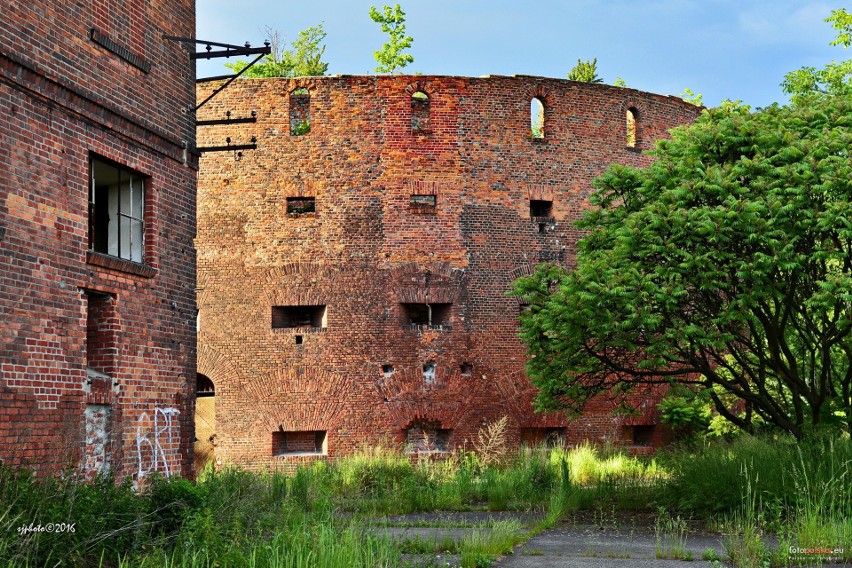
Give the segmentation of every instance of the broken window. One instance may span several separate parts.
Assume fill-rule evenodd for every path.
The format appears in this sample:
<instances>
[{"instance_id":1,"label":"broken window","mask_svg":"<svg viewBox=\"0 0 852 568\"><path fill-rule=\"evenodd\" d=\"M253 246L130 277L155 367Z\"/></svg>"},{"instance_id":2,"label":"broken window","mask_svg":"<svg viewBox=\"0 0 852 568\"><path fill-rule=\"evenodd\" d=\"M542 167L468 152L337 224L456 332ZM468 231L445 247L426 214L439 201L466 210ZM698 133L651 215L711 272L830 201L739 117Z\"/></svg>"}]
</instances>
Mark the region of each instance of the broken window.
<instances>
[{"instance_id":1,"label":"broken window","mask_svg":"<svg viewBox=\"0 0 852 568\"><path fill-rule=\"evenodd\" d=\"M310 114L310 94L308 90L304 88L299 88L290 93L290 103L289 107L290 121L290 131L292 136L299 136L309 133L311 129Z\"/></svg>"},{"instance_id":2,"label":"broken window","mask_svg":"<svg viewBox=\"0 0 852 568\"><path fill-rule=\"evenodd\" d=\"M553 211L553 205L552 201L546 200L534 200L530 199L530 218L551 218Z\"/></svg>"},{"instance_id":3,"label":"broken window","mask_svg":"<svg viewBox=\"0 0 852 568\"><path fill-rule=\"evenodd\" d=\"M451 310L452 304L448 303L426 304L428 303L402 303L401 308L403 326L429 326L434 328L449 327L451 318Z\"/></svg>"},{"instance_id":4,"label":"broken window","mask_svg":"<svg viewBox=\"0 0 852 568\"><path fill-rule=\"evenodd\" d=\"M449 447L449 442L452 430L440 428L438 422L420 421L411 424L405 432L406 436L405 450L409 453L434 453L447 451Z\"/></svg>"},{"instance_id":5,"label":"broken window","mask_svg":"<svg viewBox=\"0 0 852 568\"><path fill-rule=\"evenodd\" d=\"M315 197L287 197L287 213L290 215L299 215L311 213L315 213L316 209L316 202Z\"/></svg>"},{"instance_id":6,"label":"broken window","mask_svg":"<svg viewBox=\"0 0 852 568\"><path fill-rule=\"evenodd\" d=\"M417 134L428 133L430 129L430 98L424 91L416 91L411 98L411 128L413 134Z\"/></svg>"},{"instance_id":7,"label":"broken window","mask_svg":"<svg viewBox=\"0 0 852 568\"><path fill-rule=\"evenodd\" d=\"M272 433L272 456L293 455L327 455L327 431L286 431L280 430Z\"/></svg>"},{"instance_id":8,"label":"broken window","mask_svg":"<svg viewBox=\"0 0 852 568\"><path fill-rule=\"evenodd\" d=\"M143 262L144 242L144 191L145 177L119 165L103 159L93 157L90 162L89 215L89 247L94 251L107 254L138 263Z\"/></svg>"},{"instance_id":9,"label":"broken window","mask_svg":"<svg viewBox=\"0 0 852 568\"><path fill-rule=\"evenodd\" d=\"M435 382L436 374L436 362L430 361L423 366L423 376L425 384L432 384Z\"/></svg>"},{"instance_id":10,"label":"broken window","mask_svg":"<svg viewBox=\"0 0 852 568\"><path fill-rule=\"evenodd\" d=\"M637 126L638 114L635 108L632 107L627 109L625 113L626 117L626 144L628 148L635 148L637 145Z\"/></svg>"},{"instance_id":11,"label":"broken window","mask_svg":"<svg viewBox=\"0 0 852 568\"><path fill-rule=\"evenodd\" d=\"M530 106L531 136L533 140L544 140L545 112L544 105L541 99L537 97L531 99Z\"/></svg>"},{"instance_id":12,"label":"broken window","mask_svg":"<svg viewBox=\"0 0 852 568\"><path fill-rule=\"evenodd\" d=\"M325 305L302 305L298 306L272 306L272 329L285 328L297 328L302 327L325 328L327 325L327 311Z\"/></svg>"}]
</instances>

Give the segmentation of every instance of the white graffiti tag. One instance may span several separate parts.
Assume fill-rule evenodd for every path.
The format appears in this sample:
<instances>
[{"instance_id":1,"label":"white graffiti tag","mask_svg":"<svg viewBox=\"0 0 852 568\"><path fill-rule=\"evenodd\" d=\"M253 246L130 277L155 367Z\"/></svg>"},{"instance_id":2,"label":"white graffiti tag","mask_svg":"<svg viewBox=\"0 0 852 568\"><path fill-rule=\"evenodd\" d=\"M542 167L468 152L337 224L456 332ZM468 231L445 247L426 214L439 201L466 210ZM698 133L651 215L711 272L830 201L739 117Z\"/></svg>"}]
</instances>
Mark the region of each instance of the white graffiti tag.
<instances>
[{"instance_id":1,"label":"white graffiti tag","mask_svg":"<svg viewBox=\"0 0 852 568\"><path fill-rule=\"evenodd\" d=\"M136 441L138 470L136 478L140 480L153 471L160 471L167 477L171 475L168 458L163 446L172 447L174 418L180 413L178 409L155 407L152 421L146 412L141 414L137 422Z\"/></svg>"}]
</instances>

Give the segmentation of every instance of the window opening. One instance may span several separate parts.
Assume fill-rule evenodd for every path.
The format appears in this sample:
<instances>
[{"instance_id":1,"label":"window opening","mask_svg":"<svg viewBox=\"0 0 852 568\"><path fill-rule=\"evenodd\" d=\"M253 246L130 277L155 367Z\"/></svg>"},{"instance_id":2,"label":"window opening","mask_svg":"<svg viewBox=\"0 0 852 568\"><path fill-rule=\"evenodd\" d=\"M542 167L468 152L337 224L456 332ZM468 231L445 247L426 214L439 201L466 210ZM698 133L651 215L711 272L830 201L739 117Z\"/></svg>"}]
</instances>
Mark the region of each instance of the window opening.
<instances>
[{"instance_id":1,"label":"window opening","mask_svg":"<svg viewBox=\"0 0 852 568\"><path fill-rule=\"evenodd\" d=\"M435 328L446 327L450 326L450 317L452 304L448 303L426 304L428 303L401 303L403 323L404 326L427 326Z\"/></svg>"},{"instance_id":2,"label":"window opening","mask_svg":"<svg viewBox=\"0 0 852 568\"><path fill-rule=\"evenodd\" d=\"M113 296L91 292L86 292L87 307L86 326L86 355L87 373L90 379L94 377L105 378L113 375L117 369L119 330L119 322Z\"/></svg>"},{"instance_id":3,"label":"window opening","mask_svg":"<svg viewBox=\"0 0 852 568\"><path fill-rule=\"evenodd\" d=\"M531 447L542 447L551 448L564 445L565 441L565 428L557 427L552 428L542 427L533 427L529 428L520 428L521 444Z\"/></svg>"},{"instance_id":4,"label":"window opening","mask_svg":"<svg viewBox=\"0 0 852 568\"><path fill-rule=\"evenodd\" d=\"M296 335L295 338L295 344L298 345L302 345L303 343L303 336L301 335Z\"/></svg>"},{"instance_id":5,"label":"window opening","mask_svg":"<svg viewBox=\"0 0 852 568\"><path fill-rule=\"evenodd\" d=\"M424 91L418 91L412 94L411 101L411 125L412 133L427 133L430 129L430 98Z\"/></svg>"},{"instance_id":6,"label":"window opening","mask_svg":"<svg viewBox=\"0 0 852 568\"><path fill-rule=\"evenodd\" d=\"M449 446L449 442L452 430L439 428L438 422L415 422L405 431L406 437L405 450L409 453L435 453L448 451Z\"/></svg>"},{"instance_id":7,"label":"window opening","mask_svg":"<svg viewBox=\"0 0 852 568\"><path fill-rule=\"evenodd\" d=\"M393 375L394 371L394 366L390 364L385 364L383 365L382 366L382 372L385 378L388 378Z\"/></svg>"},{"instance_id":8,"label":"window opening","mask_svg":"<svg viewBox=\"0 0 852 568\"><path fill-rule=\"evenodd\" d=\"M103 160L92 158L90 164L91 175L89 197L89 245L92 250L139 263L143 262L144 240L144 177L130 170Z\"/></svg>"},{"instance_id":9,"label":"window opening","mask_svg":"<svg viewBox=\"0 0 852 568\"><path fill-rule=\"evenodd\" d=\"M302 305L298 306L272 306L272 320L271 324L273 329L284 328L296 328L301 327L324 328L327 326L327 311L325 305Z\"/></svg>"},{"instance_id":10,"label":"window opening","mask_svg":"<svg viewBox=\"0 0 852 568\"><path fill-rule=\"evenodd\" d=\"M290 215L299 215L311 213L315 213L316 209L316 201L315 197L287 197L287 213Z\"/></svg>"},{"instance_id":11,"label":"window opening","mask_svg":"<svg viewBox=\"0 0 852 568\"><path fill-rule=\"evenodd\" d=\"M215 396L215 386L211 379L202 374L197 374L196 389L196 397L208 397Z\"/></svg>"},{"instance_id":12,"label":"window opening","mask_svg":"<svg viewBox=\"0 0 852 568\"><path fill-rule=\"evenodd\" d=\"M411 212L416 213L424 213L431 214L435 213L436 205L436 195L412 194L410 197L409 207Z\"/></svg>"},{"instance_id":13,"label":"window opening","mask_svg":"<svg viewBox=\"0 0 852 568\"><path fill-rule=\"evenodd\" d=\"M635 148L637 144L637 121L638 115L635 108L628 108L625 113L626 117L626 144L628 148Z\"/></svg>"},{"instance_id":14,"label":"window opening","mask_svg":"<svg viewBox=\"0 0 852 568\"><path fill-rule=\"evenodd\" d=\"M304 135L309 133L311 129L310 104L310 94L308 90L304 88L298 88L291 93L289 110L290 114L290 127L291 135L296 136Z\"/></svg>"},{"instance_id":15,"label":"window opening","mask_svg":"<svg viewBox=\"0 0 852 568\"><path fill-rule=\"evenodd\" d=\"M545 116L545 111L543 103L538 97L531 98L530 107L531 136L533 140L544 140Z\"/></svg>"},{"instance_id":16,"label":"window opening","mask_svg":"<svg viewBox=\"0 0 852 568\"><path fill-rule=\"evenodd\" d=\"M435 362L431 361L423 365L423 376L425 384L434 384L436 377L436 366Z\"/></svg>"},{"instance_id":17,"label":"window opening","mask_svg":"<svg viewBox=\"0 0 852 568\"><path fill-rule=\"evenodd\" d=\"M276 431L272 433L272 453L275 456L290 455L327 455L327 431Z\"/></svg>"},{"instance_id":18,"label":"window opening","mask_svg":"<svg viewBox=\"0 0 852 568\"><path fill-rule=\"evenodd\" d=\"M460 371L462 376L471 376L473 371L473 365L469 363L463 363L460 367Z\"/></svg>"},{"instance_id":19,"label":"window opening","mask_svg":"<svg viewBox=\"0 0 852 568\"><path fill-rule=\"evenodd\" d=\"M653 438L655 430L655 425L626 425L622 427L622 438L627 445L634 446L651 446L653 443Z\"/></svg>"},{"instance_id":20,"label":"window opening","mask_svg":"<svg viewBox=\"0 0 852 568\"><path fill-rule=\"evenodd\" d=\"M546 200L530 200L530 218L551 218L553 211L553 205L552 201Z\"/></svg>"}]
</instances>

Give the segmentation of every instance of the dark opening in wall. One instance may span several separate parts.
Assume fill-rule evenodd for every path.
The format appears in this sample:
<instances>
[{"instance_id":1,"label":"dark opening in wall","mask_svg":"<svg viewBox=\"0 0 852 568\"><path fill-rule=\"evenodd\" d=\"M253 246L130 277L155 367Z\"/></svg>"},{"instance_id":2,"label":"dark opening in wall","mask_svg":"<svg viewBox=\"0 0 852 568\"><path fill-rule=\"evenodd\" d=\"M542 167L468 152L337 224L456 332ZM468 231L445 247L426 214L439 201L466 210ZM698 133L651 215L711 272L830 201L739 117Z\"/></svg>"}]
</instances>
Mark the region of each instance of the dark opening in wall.
<instances>
[{"instance_id":1,"label":"dark opening in wall","mask_svg":"<svg viewBox=\"0 0 852 568\"><path fill-rule=\"evenodd\" d=\"M311 129L310 112L310 94L308 90L304 88L299 88L290 93L290 103L289 107L290 121L290 129L291 135L296 136L304 135L309 133Z\"/></svg>"},{"instance_id":2,"label":"dark opening in wall","mask_svg":"<svg viewBox=\"0 0 852 568\"><path fill-rule=\"evenodd\" d=\"M386 378L391 376L394 372L394 366L390 364L385 364L383 365L382 366L382 372L384 376Z\"/></svg>"},{"instance_id":3,"label":"dark opening in wall","mask_svg":"<svg viewBox=\"0 0 852 568\"><path fill-rule=\"evenodd\" d=\"M196 389L196 397L210 397L215 396L215 386L211 379L202 374L197 374Z\"/></svg>"},{"instance_id":4,"label":"dark opening in wall","mask_svg":"<svg viewBox=\"0 0 852 568\"><path fill-rule=\"evenodd\" d=\"M433 328L449 328L451 323L451 303L424 304L418 303L401 303L402 326L427 326Z\"/></svg>"},{"instance_id":5,"label":"dark opening in wall","mask_svg":"<svg viewBox=\"0 0 852 568\"><path fill-rule=\"evenodd\" d=\"M301 327L324 328L327 326L327 311L325 305L303 305L299 306L272 306L272 329L285 328L297 328Z\"/></svg>"},{"instance_id":6,"label":"dark opening in wall","mask_svg":"<svg viewBox=\"0 0 852 568\"><path fill-rule=\"evenodd\" d=\"M460 367L460 372L462 376L471 376L473 372L473 365L469 363L462 363Z\"/></svg>"},{"instance_id":7,"label":"dark opening in wall","mask_svg":"<svg viewBox=\"0 0 852 568\"><path fill-rule=\"evenodd\" d=\"M412 423L405 432L406 436L405 451L409 453L431 453L444 452L448 450L452 430L439 428L439 424L435 422L423 421Z\"/></svg>"},{"instance_id":8,"label":"dark opening in wall","mask_svg":"<svg viewBox=\"0 0 852 568\"><path fill-rule=\"evenodd\" d=\"M422 367L424 382L427 384L434 384L436 377L436 363L433 361L429 361Z\"/></svg>"},{"instance_id":9,"label":"dark opening in wall","mask_svg":"<svg viewBox=\"0 0 852 568\"><path fill-rule=\"evenodd\" d=\"M413 134L424 134L430 132L430 98L425 92L417 91L411 96L411 128Z\"/></svg>"},{"instance_id":10,"label":"dark opening in wall","mask_svg":"<svg viewBox=\"0 0 852 568\"><path fill-rule=\"evenodd\" d=\"M316 209L316 201L315 197L287 197L287 213L290 215L299 215L311 213L315 213Z\"/></svg>"},{"instance_id":11,"label":"dark opening in wall","mask_svg":"<svg viewBox=\"0 0 852 568\"><path fill-rule=\"evenodd\" d=\"M530 199L530 218L552 218L553 208L553 202L548 200L536 200Z\"/></svg>"},{"instance_id":12,"label":"dark opening in wall","mask_svg":"<svg viewBox=\"0 0 852 568\"><path fill-rule=\"evenodd\" d=\"M327 431L276 431L272 433L272 456L295 455L327 455Z\"/></svg>"},{"instance_id":13,"label":"dark opening in wall","mask_svg":"<svg viewBox=\"0 0 852 568\"><path fill-rule=\"evenodd\" d=\"M632 446L651 446L653 442L653 438L655 431L655 425L626 425L622 427L622 438L625 444Z\"/></svg>"},{"instance_id":14,"label":"dark opening in wall","mask_svg":"<svg viewBox=\"0 0 852 568\"><path fill-rule=\"evenodd\" d=\"M295 338L295 344L298 345L302 345L303 343L303 336L301 335L296 335Z\"/></svg>"},{"instance_id":15,"label":"dark opening in wall","mask_svg":"<svg viewBox=\"0 0 852 568\"><path fill-rule=\"evenodd\" d=\"M521 444L531 447L545 447L550 448L564 445L565 439L566 429L559 427L549 428L543 427L520 428L521 440Z\"/></svg>"}]
</instances>

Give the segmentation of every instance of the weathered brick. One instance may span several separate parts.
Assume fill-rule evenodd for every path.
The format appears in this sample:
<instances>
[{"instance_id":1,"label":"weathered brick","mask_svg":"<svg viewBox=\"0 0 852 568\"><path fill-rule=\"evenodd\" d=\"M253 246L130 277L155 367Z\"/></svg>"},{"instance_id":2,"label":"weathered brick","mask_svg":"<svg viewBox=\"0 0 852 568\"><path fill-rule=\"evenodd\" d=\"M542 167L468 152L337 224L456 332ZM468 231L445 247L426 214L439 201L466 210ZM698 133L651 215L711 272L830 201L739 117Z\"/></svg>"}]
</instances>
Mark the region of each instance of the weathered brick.
<instances>
[{"instance_id":1,"label":"weathered brick","mask_svg":"<svg viewBox=\"0 0 852 568\"><path fill-rule=\"evenodd\" d=\"M692 121L699 110L679 99L608 86L533 77L334 76L317 78L240 80L212 101L200 118L246 117L256 110L257 123L200 128L199 145L218 146L229 136L236 145L257 137L258 150L204 155L199 176L198 229L200 335L198 368L216 384L216 459L262 467L286 467L303 460L275 450L279 432L326 431L328 456L348 454L361 444L412 439L411 432L432 432L450 447L470 447L482 425L508 415L511 442L543 440L555 433L573 443L585 438L633 441L634 426L657 424L655 406L628 421L611 416L612 404L598 399L581 418L570 422L560 414L534 414L531 405L534 393L524 372L525 351L517 336L518 301L505 295L511 282L545 259L571 266L580 234L571 224L587 208L592 179L613 163L640 165L650 163L646 151L672 127ZM273 306L325 306L326 327L272 327ZM530 101L534 96L545 104L544 139L531 137ZM287 200L299 197L315 198L315 212L298 216L287 212ZM426 314L424 304L433 305L441 326L409 325L405 318ZM628 147L627 109L637 117L634 147ZM297 133L292 125L310 116L310 131ZM651 443L662 443L667 433L656 428ZM199 98L217 85L208 83L199 87ZM429 95L427 104L411 97L418 91ZM303 87L311 98L290 95Z\"/></svg>"}]
</instances>

